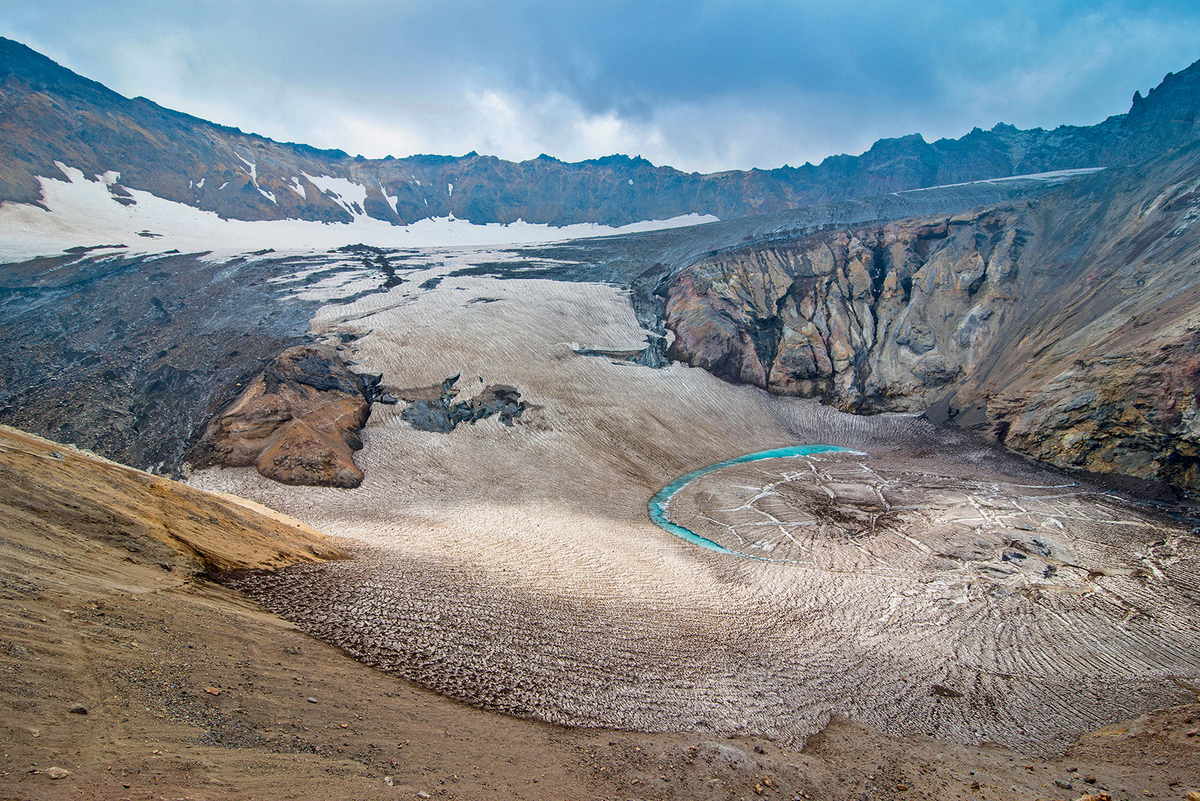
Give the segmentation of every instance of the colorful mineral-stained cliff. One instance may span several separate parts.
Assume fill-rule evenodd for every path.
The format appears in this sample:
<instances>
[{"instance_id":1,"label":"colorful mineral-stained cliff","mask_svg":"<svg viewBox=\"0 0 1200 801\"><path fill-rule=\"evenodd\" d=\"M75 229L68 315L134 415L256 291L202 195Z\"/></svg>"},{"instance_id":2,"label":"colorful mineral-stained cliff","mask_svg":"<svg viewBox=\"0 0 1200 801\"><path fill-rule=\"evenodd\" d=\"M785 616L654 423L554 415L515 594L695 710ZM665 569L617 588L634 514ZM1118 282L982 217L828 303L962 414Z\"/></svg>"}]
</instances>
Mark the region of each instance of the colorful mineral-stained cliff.
<instances>
[{"instance_id":1,"label":"colorful mineral-stained cliff","mask_svg":"<svg viewBox=\"0 0 1200 801\"><path fill-rule=\"evenodd\" d=\"M734 250L704 259L675 274L665 285L667 327L676 334L669 355L733 381L752 384L779 394L818 397L846 411L921 410L981 431L1012 448L1060 466L1153 480L1191 491L1200 491L1197 378L1200 373L1200 228L1200 146L1193 145L1146 165L1083 178L1039 199L940 216L844 229Z\"/></svg>"}]
</instances>

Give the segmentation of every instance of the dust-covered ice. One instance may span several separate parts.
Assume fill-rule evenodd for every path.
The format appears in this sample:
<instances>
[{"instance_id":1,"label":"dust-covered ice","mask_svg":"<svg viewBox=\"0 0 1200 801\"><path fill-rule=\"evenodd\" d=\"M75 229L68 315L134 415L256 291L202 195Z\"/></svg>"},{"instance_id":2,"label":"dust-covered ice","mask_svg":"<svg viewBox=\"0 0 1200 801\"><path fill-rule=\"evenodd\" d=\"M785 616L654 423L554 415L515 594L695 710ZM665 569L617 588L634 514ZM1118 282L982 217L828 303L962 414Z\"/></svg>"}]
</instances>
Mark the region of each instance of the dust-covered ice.
<instances>
[{"instance_id":1,"label":"dust-covered ice","mask_svg":"<svg viewBox=\"0 0 1200 801\"><path fill-rule=\"evenodd\" d=\"M339 340L358 370L383 373L387 388L429 386L457 373L466 393L492 383L513 384L532 407L510 428L490 419L443 434L415 430L401 418L402 406L375 405L357 459L367 478L358 490L286 487L246 469L211 469L190 477L197 486L242 494L356 543L359 560L246 577L239 585L306 629L365 661L480 706L565 724L762 734L796 745L838 714L898 735L927 734L966 743L1002 742L1034 753L1061 749L1079 733L1181 698L1200 681L1200 635L1196 623L1200 546L1186 530L1164 518L986 448L940 433L915 416L850 417L810 401L776 397L678 364L657 370L577 353L573 343L617 348L646 339L623 289L607 285L445 275L434 289L418 292L404 286L323 307L313 320L314 335ZM671 502L680 522L763 561L702 550L657 528L646 515L648 498L679 475L749 452L819 442L865 452L766 462L708 474Z\"/></svg>"}]
</instances>

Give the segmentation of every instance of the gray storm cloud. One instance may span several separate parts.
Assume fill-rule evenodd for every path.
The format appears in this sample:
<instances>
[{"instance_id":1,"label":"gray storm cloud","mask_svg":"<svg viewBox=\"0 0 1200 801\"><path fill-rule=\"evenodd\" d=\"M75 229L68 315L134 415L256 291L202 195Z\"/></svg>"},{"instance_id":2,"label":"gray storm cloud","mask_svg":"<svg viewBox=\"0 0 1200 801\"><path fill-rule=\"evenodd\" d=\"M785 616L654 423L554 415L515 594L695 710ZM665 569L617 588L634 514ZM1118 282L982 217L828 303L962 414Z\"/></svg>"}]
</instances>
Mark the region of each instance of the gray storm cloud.
<instances>
[{"instance_id":1,"label":"gray storm cloud","mask_svg":"<svg viewBox=\"0 0 1200 801\"><path fill-rule=\"evenodd\" d=\"M1026 127L1092 123L1127 110L1130 96L1200 57L1200 10L1187 3L862 4L709 2L696 3L408 2L113 3L49 0L36 4L0 1L0 31L113 88L259 134L372 156L479 151L518 161L545 152L570 161L624 151L687 170L708 171L818 162L828 154L861 152L878 138L920 132L929 140L1002 121Z\"/></svg>"}]
</instances>

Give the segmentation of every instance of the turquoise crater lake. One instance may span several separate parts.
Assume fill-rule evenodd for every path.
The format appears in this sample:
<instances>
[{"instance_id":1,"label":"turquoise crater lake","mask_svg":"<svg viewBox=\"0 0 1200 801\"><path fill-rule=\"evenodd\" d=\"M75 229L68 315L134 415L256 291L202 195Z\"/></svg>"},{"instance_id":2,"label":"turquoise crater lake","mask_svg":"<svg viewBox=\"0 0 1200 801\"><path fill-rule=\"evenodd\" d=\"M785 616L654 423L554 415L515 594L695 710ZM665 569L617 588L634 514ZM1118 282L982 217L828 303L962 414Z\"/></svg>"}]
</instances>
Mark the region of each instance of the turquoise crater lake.
<instances>
[{"instance_id":1,"label":"turquoise crater lake","mask_svg":"<svg viewBox=\"0 0 1200 801\"><path fill-rule=\"evenodd\" d=\"M786 447L756 452L713 464L681 476L670 483L652 497L648 504L648 512L652 521L665 531L686 541L712 551L729 555L755 559L764 558L732 550L671 521L669 514L670 501L677 493L694 480L714 471L740 464L778 458L802 457L825 452L854 452L849 449L837 446L818 444Z\"/></svg>"}]
</instances>

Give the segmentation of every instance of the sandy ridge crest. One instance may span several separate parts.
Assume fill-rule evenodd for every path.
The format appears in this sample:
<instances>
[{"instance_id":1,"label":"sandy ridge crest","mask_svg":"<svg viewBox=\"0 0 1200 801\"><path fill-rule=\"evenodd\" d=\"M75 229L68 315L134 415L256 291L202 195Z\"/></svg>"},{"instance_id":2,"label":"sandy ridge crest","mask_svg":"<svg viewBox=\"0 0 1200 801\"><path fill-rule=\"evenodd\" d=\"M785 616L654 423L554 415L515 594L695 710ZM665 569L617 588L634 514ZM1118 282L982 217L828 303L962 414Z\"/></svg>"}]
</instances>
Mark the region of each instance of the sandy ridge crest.
<instances>
[{"instance_id":1,"label":"sandy ridge crest","mask_svg":"<svg viewBox=\"0 0 1200 801\"><path fill-rule=\"evenodd\" d=\"M0 469L11 488L5 515L20 514L37 527L51 527L105 539L125 540L142 534L189 556L207 570L271 569L297 563L349 557L311 526L252 502L224 494L218 495L112 462L97 455L0 425Z\"/></svg>"}]
</instances>

